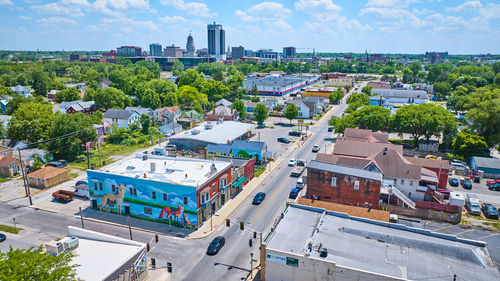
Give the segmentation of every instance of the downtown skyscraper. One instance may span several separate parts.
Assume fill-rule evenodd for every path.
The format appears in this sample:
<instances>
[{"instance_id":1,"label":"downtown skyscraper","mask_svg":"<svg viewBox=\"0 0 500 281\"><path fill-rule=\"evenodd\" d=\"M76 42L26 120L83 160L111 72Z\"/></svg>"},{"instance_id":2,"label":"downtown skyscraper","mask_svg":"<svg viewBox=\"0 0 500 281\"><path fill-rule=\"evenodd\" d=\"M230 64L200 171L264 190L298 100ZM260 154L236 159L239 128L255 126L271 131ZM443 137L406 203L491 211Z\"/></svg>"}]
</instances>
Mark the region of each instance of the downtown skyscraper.
<instances>
[{"instance_id":1,"label":"downtown skyscraper","mask_svg":"<svg viewBox=\"0 0 500 281\"><path fill-rule=\"evenodd\" d=\"M207 25L208 45L208 54L211 56L215 56L217 60L225 60L225 30L223 29L221 24L217 24L215 23Z\"/></svg>"}]
</instances>

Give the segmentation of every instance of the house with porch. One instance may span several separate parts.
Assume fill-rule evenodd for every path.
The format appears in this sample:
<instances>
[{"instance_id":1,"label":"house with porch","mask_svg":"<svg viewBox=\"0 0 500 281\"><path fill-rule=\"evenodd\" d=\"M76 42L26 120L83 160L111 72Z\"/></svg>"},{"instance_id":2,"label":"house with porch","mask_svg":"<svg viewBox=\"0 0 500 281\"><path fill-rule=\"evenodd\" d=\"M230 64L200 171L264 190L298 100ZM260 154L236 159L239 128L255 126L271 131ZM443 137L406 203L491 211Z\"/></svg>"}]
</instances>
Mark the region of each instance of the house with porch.
<instances>
[{"instance_id":1,"label":"house with porch","mask_svg":"<svg viewBox=\"0 0 500 281\"><path fill-rule=\"evenodd\" d=\"M212 110L206 113L207 122L208 121L215 121L220 120L229 121L233 121L238 119L239 113L234 109L227 107L223 105L218 105L220 106L217 106Z\"/></svg>"},{"instance_id":2,"label":"house with porch","mask_svg":"<svg viewBox=\"0 0 500 281\"><path fill-rule=\"evenodd\" d=\"M172 106L170 107L164 107L156 109L153 112L153 120L157 123L163 125L169 124L173 122L179 118L182 114L182 110L177 106Z\"/></svg>"},{"instance_id":3,"label":"house with porch","mask_svg":"<svg viewBox=\"0 0 500 281\"><path fill-rule=\"evenodd\" d=\"M20 85L18 85L14 87L11 87L11 90L15 93L24 96L31 96L31 91L28 87ZM43 92L42 94L44 94Z\"/></svg>"},{"instance_id":4,"label":"house with porch","mask_svg":"<svg viewBox=\"0 0 500 281\"><path fill-rule=\"evenodd\" d=\"M148 115L150 119L153 119L153 112L154 112L151 108L141 107L142 106L132 107L129 106L124 109L126 110L136 112L137 114L141 116L144 114Z\"/></svg>"},{"instance_id":5,"label":"house with porch","mask_svg":"<svg viewBox=\"0 0 500 281\"><path fill-rule=\"evenodd\" d=\"M140 116L140 115L135 112L126 110L113 109L109 109L103 114L103 118L105 125L116 125L117 127L124 128L128 129L130 124L135 122L139 120Z\"/></svg>"}]
</instances>

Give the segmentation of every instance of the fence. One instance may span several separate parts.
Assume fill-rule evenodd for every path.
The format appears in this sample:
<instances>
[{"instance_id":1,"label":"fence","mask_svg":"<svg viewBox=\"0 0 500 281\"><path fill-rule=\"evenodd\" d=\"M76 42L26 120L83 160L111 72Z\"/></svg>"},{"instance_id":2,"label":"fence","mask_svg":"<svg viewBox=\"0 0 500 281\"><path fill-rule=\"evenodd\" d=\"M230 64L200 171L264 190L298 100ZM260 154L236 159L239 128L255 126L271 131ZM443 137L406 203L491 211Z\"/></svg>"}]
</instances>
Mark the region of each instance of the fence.
<instances>
[{"instance_id":1,"label":"fence","mask_svg":"<svg viewBox=\"0 0 500 281\"><path fill-rule=\"evenodd\" d=\"M419 208L418 203L416 209L411 209L399 206L383 204L380 204L381 208L388 209L391 214L395 214L429 220L434 220L434 221L451 223L456 224L460 223L461 219L462 212L462 208L457 206L456 212L452 213L444 211L445 209L449 211L448 207L442 207L442 211L431 209ZM439 210L439 207L433 207ZM431 202L422 202L425 203L433 203ZM452 204L448 206L453 206ZM447 206L442 204L440 205Z\"/></svg>"}]
</instances>

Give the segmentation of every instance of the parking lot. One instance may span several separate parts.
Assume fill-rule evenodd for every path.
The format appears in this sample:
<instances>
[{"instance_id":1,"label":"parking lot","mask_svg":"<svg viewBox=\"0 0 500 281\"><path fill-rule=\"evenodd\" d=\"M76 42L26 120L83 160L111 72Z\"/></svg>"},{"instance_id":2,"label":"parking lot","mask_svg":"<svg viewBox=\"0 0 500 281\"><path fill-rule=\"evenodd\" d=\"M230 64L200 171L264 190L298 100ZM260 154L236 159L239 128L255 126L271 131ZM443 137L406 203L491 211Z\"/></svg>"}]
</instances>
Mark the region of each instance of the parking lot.
<instances>
[{"instance_id":1,"label":"parking lot","mask_svg":"<svg viewBox=\"0 0 500 281\"><path fill-rule=\"evenodd\" d=\"M464 193L464 194L468 193L472 193L477 194L481 202L490 203L494 204L496 207L500 207L500 191L489 190L486 184L486 182L491 179L482 178L479 183L472 182L472 190L464 189L461 184L457 187L451 186L448 181L447 188L453 191ZM454 175L449 177L454 177L459 179L463 176Z\"/></svg>"}]
</instances>

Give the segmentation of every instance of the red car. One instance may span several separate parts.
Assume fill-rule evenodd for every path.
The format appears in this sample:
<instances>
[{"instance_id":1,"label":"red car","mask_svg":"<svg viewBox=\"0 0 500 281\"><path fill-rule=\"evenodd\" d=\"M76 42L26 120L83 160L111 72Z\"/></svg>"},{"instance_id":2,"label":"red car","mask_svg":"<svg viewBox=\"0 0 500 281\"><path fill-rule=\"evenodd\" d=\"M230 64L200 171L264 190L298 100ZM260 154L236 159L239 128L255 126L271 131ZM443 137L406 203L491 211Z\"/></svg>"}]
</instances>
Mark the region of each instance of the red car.
<instances>
[{"instance_id":1,"label":"red car","mask_svg":"<svg viewBox=\"0 0 500 281\"><path fill-rule=\"evenodd\" d=\"M443 198L445 199L449 199L450 195L450 193L451 191L447 189L443 189L445 190L439 190L440 193L443 194Z\"/></svg>"}]
</instances>

